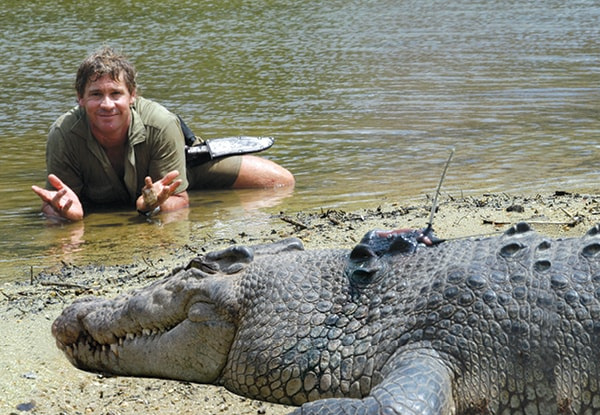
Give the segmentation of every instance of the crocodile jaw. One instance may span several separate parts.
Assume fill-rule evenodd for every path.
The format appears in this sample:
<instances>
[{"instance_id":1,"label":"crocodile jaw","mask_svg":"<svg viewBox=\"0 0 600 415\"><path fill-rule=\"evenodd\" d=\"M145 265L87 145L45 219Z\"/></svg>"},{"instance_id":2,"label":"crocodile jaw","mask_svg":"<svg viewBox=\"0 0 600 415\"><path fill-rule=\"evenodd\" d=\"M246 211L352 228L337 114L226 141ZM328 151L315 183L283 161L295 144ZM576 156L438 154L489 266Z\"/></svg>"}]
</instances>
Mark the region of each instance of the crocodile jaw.
<instances>
[{"instance_id":1,"label":"crocodile jaw","mask_svg":"<svg viewBox=\"0 0 600 415\"><path fill-rule=\"evenodd\" d=\"M218 297L220 282L173 277L143 289L108 300L88 298L77 301L63 311L53 324L52 331L58 346L73 364L81 369L108 374L170 378L212 384L219 376L225 364L236 330L235 323L211 297Z\"/></svg>"}]
</instances>

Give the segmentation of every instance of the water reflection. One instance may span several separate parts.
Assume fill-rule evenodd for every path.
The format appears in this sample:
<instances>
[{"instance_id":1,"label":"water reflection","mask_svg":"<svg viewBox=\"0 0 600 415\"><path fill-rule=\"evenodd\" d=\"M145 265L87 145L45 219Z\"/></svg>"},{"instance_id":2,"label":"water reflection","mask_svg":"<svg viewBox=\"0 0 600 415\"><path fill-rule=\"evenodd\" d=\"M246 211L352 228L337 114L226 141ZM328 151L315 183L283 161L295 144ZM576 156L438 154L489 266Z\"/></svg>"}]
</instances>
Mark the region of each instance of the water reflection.
<instances>
[{"instance_id":1,"label":"water reflection","mask_svg":"<svg viewBox=\"0 0 600 415\"><path fill-rule=\"evenodd\" d=\"M236 205L247 212L251 212L268 208L272 208L278 206L286 199L294 195L295 187L283 187L281 188L259 189L245 189L230 191L223 191L222 195L228 199L228 204ZM197 197L206 200L211 196L196 191ZM197 199L193 196L192 201Z\"/></svg>"},{"instance_id":2,"label":"water reflection","mask_svg":"<svg viewBox=\"0 0 600 415\"><path fill-rule=\"evenodd\" d=\"M80 258L79 254L83 248L85 241L84 235L85 233L85 226L83 221L73 223L67 222L61 222L48 219L45 226L40 233L40 237L50 243L47 251L39 253L43 256L51 258L59 258L61 262L68 263L76 263Z\"/></svg>"},{"instance_id":3,"label":"water reflection","mask_svg":"<svg viewBox=\"0 0 600 415\"><path fill-rule=\"evenodd\" d=\"M142 220L150 224L157 226L162 226L167 225L174 222L188 220L190 211L189 212L189 208L184 208L176 211L168 212L164 212L160 214L148 217L141 216L135 217L131 217L129 221L138 223L141 219Z\"/></svg>"},{"instance_id":4,"label":"water reflection","mask_svg":"<svg viewBox=\"0 0 600 415\"><path fill-rule=\"evenodd\" d=\"M36 256L44 258L47 264L93 262L108 264L128 263L132 261L150 258L159 258L170 253L172 249L192 240L202 240L202 234L206 232L206 238L221 238L230 239L247 226L247 222L267 224L271 215L262 210L276 207L284 200L292 196L295 191L291 188L202 192L190 192L190 200L192 207L147 218L129 210L119 211L98 211L88 214L83 221L74 223L38 217L38 229L36 237L40 244ZM30 265L41 265L32 260Z\"/></svg>"}]
</instances>

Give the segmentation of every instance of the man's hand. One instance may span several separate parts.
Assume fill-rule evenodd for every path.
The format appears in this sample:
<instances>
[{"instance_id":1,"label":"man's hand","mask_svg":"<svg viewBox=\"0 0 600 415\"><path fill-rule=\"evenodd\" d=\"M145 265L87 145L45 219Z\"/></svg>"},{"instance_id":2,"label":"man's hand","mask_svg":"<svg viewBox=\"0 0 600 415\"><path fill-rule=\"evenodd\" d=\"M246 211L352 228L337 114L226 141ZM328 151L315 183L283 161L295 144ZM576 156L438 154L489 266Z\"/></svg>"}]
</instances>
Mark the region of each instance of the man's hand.
<instances>
[{"instance_id":1,"label":"man's hand","mask_svg":"<svg viewBox=\"0 0 600 415\"><path fill-rule=\"evenodd\" d=\"M49 190L33 185L32 189L41 199L43 203L42 207L42 211L46 216L53 217L59 217L74 221L78 221L83 219L84 214L82 205L77 195L54 174L49 174L48 179L49 183L56 189L55 191Z\"/></svg>"},{"instance_id":2,"label":"man's hand","mask_svg":"<svg viewBox=\"0 0 600 415\"><path fill-rule=\"evenodd\" d=\"M175 192L183 180L175 179L180 175L176 169L166 174L161 180L153 183L150 177L145 177L145 185L142 189L142 195L137 199L136 204L137 210L141 212L150 212L160 206L162 211L170 211L182 208L188 206L188 199L187 192L175 193Z\"/></svg>"}]
</instances>

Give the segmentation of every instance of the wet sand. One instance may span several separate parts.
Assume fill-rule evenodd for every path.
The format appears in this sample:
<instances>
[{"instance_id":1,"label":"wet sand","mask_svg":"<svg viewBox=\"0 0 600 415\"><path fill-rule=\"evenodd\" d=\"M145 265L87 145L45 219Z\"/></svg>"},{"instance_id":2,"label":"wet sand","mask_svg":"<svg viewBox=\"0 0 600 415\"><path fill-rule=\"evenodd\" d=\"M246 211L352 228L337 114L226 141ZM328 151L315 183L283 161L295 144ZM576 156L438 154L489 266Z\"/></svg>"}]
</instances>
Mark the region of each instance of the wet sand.
<instances>
[{"instance_id":1,"label":"wet sand","mask_svg":"<svg viewBox=\"0 0 600 415\"><path fill-rule=\"evenodd\" d=\"M84 295L112 296L149 283L167 274L172 268L186 263L199 253L226 247L222 241L195 247L193 241L169 253L162 261L134 263L108 267L71 264L62 264L32 276L31 281L5 284L0 287L0 414L95 414L118 415L149 413L172 414L285 414L291 412L291 407L260 402L237 396L220 387L165 380L102 376L81 371L70 365L55 345L49 330L52 322L66 305ZM439 237L450 238L496 234L521 221L528 221L538 232L554 237L580 236L600 220L600 195L584 195L559 192L553 194L528 196L500 194L463 198L442 197L434 221L434 228ZM351 212L335 211L283 213L277 225L262 229L249 227L242 232L232 230L231 243L250 244L272 241L291 236L300 237L307 249L326 247L352 247L369 229L420 228L427 226L430 201L424 200L412 206L388 204Z\"/></svg>"}]
</instances>

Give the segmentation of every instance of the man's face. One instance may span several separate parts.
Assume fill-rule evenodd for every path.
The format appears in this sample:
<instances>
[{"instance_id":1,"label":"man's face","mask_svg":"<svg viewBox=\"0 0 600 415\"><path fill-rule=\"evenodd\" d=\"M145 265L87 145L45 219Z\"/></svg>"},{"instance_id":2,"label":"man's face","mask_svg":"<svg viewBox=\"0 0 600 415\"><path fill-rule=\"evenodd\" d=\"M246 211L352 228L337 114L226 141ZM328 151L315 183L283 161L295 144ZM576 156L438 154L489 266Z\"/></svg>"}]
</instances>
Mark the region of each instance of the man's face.
<instances>
[{"instance_id":1,"label":"man's face","mask_svg":"<svg viewBox=\"0 0 600 415\"><path fill-rule=\"evenodd\" d=\"M133 104L135 97L135 91L131 94L121 76L116 80L112 80L108 74L90 81L85 89L84 95L77 98L79 105L85 109L93 133L96 138L102 141L107 140L117 140L125 138L129 125L131 117L131 111L129 106Z\"/></svg>"}]
</instances>

